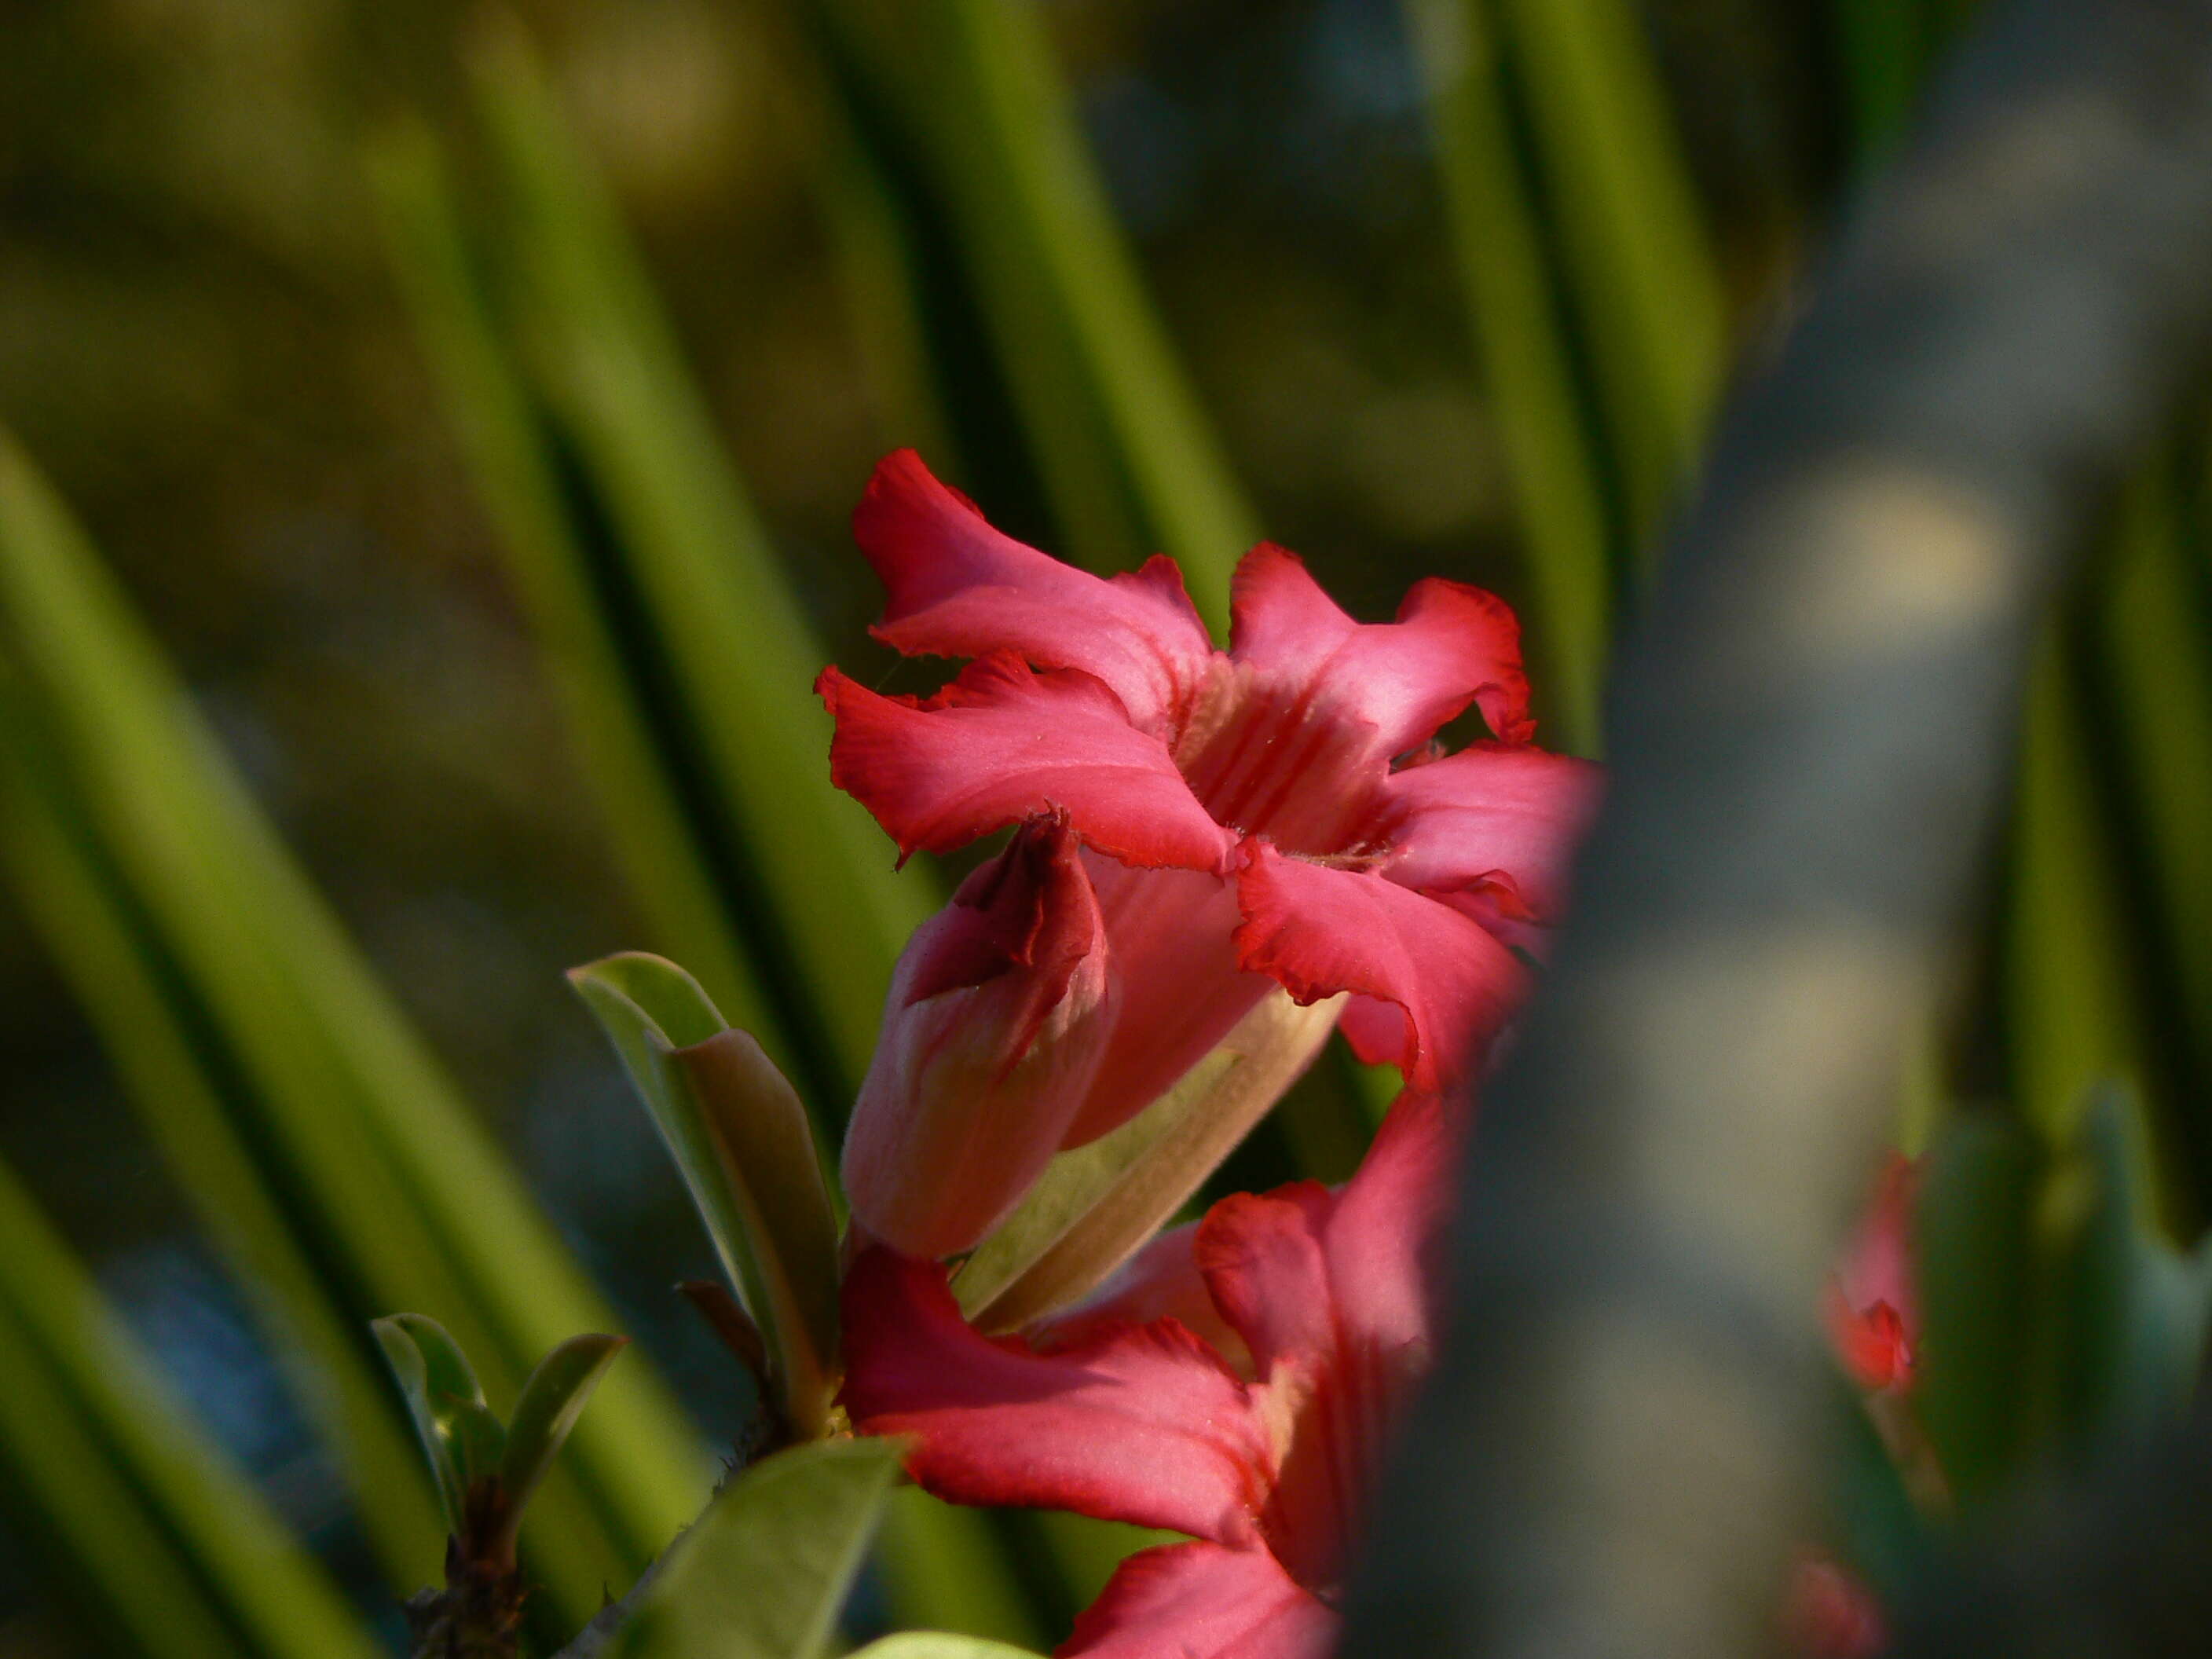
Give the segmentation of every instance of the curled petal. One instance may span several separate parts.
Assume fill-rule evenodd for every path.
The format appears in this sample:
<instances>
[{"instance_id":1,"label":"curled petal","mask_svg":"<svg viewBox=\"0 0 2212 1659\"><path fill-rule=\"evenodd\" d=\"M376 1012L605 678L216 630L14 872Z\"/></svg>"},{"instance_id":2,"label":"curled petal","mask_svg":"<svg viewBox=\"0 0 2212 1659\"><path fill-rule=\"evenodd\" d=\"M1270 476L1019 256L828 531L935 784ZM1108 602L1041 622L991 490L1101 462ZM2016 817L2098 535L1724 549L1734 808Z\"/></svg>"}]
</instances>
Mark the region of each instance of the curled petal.
<instances>
[{"instance_id":1,"label":"curled petal","mask_svg":"<svg viewBox=\"0 0 2212 1659\"><path fill-rule=\"evenodd\" d=\"M914 451L902 449L880 462L854 516L854 537L888 590L884 617L873 634L902 653L974 658L1002 647L1041 666L1085 670L1112 687L1137 723L1151 727L1181 705L1212 652L1212 644L1171 561L1157 557L1137 573L1103 580L993 530L972 502L936 480Z\"/></svg>"},{"instance_id":2,"label":"curled petal","mask_svg":"<svg viewBox=\"0 0 2212 1659\"><path fill-rule=\"evenodd\" d=\"M1171 1529L1240 1547L1257 1539L1256 1517L1273 1478L1272 1444L1254 1414L1246 1388L1202 1342L1172 1321L1109 1329L1048 1355L981 1335L963 1321L940 1267L872 1245L856 1258L847 1276L843 1306L848 1368L842 1398L857 1432L909 1436L908 1473L929 1492L955 1503L1049 1508Z\"/></svg>"},{"instance_id":3,"label":"curled petal","mask_svg":"<svg viewBox=\"0 0 2212 1659\"><path fill-rule=\"evenodd\" d=\"M1224 870L1236 838L1212 821L1188 790L1162 740L1132 726L1117 696L1100 680L1074 670L1035 672L1018 658L1002 651L981 657L934 698L889 698L861 686L834 668L824 671L817 685L836 724L831 750L831 781L866 805L904 853L951 851L997 829L1052 812L1064 813L1085 842L1127 864Z\"/></svg>"},{"instance_id":4,"label":"curled petal","mask_svg":"<svg viewBox=\"0 0 2212 1659\"><path fill-rule=\"evenodd\" d=\"M1228 1549L1208 1542L1166 1546L1140 1552L1125 1559L1097 1601L1079 1618L1069 1641L1055 1650L1055 1659L1323 1659L1334 1647L1340 1620L1334 1610L1291 1577L1265 1551Z\"/></svg>"},{"instance_id":5,"label":"curled petal","mask_svg":"<svg viewBox=\"0 0 2212 1659\"><path fill-rule=\"evenodd\" d=\"M1400 1066L1409 1086L1426 1093L1466 1080L1488 1038L1500 1029L1524 996L1526 973L1510 951L1476 922L1449 907L1367 872L1334 867L1281 854L1264 842L1246 843L1239 878L1239 904L1244 919L1236 938L1245 966L1273 976L1302 1002L1348 989L1360 998L1396 1006L1398 1031L1357 1000L1347 1009L1342 1028L1364 1060Z\"/></svg>"},{"instance_id":6,"label":"curled petal","mask_svg":"<svg viewBox=\"0 0 2212 1659\"><path fill-rule=\"evenodd\" d=\"M1001 855L975 870L945 908L915 933L895 972L875 1056L854 1109L842 1152L842 1175L855 1218L869 1233L909 1255L940 1257L971 1248L1006 1215L1049 1161L1090 1089L1115 1028L1114 987L1098 907L1073 837L1062 821L1047 820L1024 828Z\"/></svg>"},{"instance_id":7,"label":"curled petal","mask_svg":"<svg viewBox=\"0 0 2212 1659\"><path fill-rule=\"evenodd\" d=\"M1384 870L1392 880L1417 890L1452 891L1502 877L1529 920L1556 921L1563 908L1565 874L1574 850L1597 803L1602 773L1590 763L1522 745L1486 743L1391 775L1387 786L1389 856Z\"/></svg>"},{"instance_id":8,"label":"curled petal","mask_svg":"<svg viewBox=\"0 0 2212 1659\"><path fill-rule=\"evenodd\" d=\"M1232 658L1270 678L1308 683L1352 717L1375 728L1377 753L1384 757L1417 747L1473 701L1498 739L1523 743L1534 733L1516 620L1505 603L1481 589L1439 579L1426 579L1412 588L1392 624L1358 624L1325 595L1295 555L1265 543L1248 555L1237 569L1233 592Z\"/></svg>"}]
</instances>

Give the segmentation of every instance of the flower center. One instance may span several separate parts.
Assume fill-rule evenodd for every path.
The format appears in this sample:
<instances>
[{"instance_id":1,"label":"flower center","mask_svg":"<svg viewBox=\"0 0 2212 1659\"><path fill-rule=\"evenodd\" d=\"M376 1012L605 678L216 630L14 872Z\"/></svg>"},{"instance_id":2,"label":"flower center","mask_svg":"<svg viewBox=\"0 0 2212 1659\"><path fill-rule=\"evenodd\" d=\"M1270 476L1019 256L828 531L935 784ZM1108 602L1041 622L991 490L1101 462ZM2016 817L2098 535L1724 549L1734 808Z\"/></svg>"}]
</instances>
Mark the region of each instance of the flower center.
<instances>
[{"instance_id":1,"label":"flower center","mask_svg":"<svg viewBox=\"0 0 2212 1659\"><path fill-rule=\"evenodd\" d=\"M1176 763L1199 800L1217 822L1246 835L1265 836L1283 850L1331 861L1371 862L1381 845L1382 786L1388 759L1377 753L1373 726L1346 714L1312 681L1289 683L1263 679L1246 665L1216 657L1172 745Z\"/></svg>"}]
</instances>

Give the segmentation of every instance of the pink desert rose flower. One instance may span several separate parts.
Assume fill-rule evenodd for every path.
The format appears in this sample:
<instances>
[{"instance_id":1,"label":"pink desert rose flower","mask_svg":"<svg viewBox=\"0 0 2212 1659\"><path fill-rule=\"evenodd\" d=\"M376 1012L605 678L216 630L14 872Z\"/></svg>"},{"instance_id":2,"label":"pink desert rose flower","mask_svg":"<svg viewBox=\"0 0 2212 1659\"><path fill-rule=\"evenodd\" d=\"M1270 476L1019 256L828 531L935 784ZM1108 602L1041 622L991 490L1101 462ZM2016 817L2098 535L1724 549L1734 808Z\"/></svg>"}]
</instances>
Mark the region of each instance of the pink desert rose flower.
<instances>
[{"instance_id":1,"label":"pink desert rose flower","mask_svg":"<svg viewBox=\"0 0 2212 1659\"><path fill-rule=\"evenodd\" d=\"M1847 1371L1863 1388L1871 1390L1910 1387L1915 1361L1919 1320L1910 1256L1910 1224L1917 1176L1912 1161L1893 1152L1884 1163L1870 1203L1826 1293L1824 1309L1832 1342Z\"/></svg>"},{"instance_id":2,"label":"pink desert rose flower","mask_svg":"<svg viewBox=\"0 0 2212 1659\"><path fill-rule=\"evenodd\" d=\"M854 517L856 538L889 593L877 636L903 653L974 659L934 696L879 696L831 667L817 686L836 720L832 779L866 805L903 851L945 852L1042 814L1059 814L1082 842L1121 1007L1085 1099L1065 1122L1038 1122L1025 1133L1078 1146L1126 1122L1210 1050L1273 984L1305 1003L1349 991L1342 1028L1363 1059L1395 1064L1422 1091L1461 1084L1523 993L1525 972L1509 945L1528 945L1558 914L1566 856L1596 793L1593 767L1535 749L1515 618L1495 596L1442 579L1418 583L1390 624L1358 624L1323 594L1293 554L1264 544L1246 556L1235 577L1231 649L1216 650L1167 558L1109 580L1087 574L1002 535L907 451L880 464ZM1495 738L1438 757L1431 739L1472 702Z\"/></svg>"},{"instance_id":3,"label":"pink desert rose flower","mask_svg":"<svg viewBox=\"0 0 2212 1659\"><path fill-rule=\"evenodd\" d=\"M1097 898L1066 823L1048 817L1027 823L1002 854L975 871L945 908L915 932L896 969L872 1063L858 1099L842 1152L842 1175L856 1222L869 1234L911 1255L947 1255L970 1249L998 1223L1041 1171L1087 1094L1114 1024L1115 989Z\"/></svg>"},{"instance_id":4,"label":"pink desert rose flower","mask_svg":"<svg viewBox=\"0 0 2212 1659\"><path fill-rule=\"evenodd\" d=\"M1338 1192L1309 1182L1218 1202L1194 1231L1164 1235L1147 1255L1149 1272L1109 1287L1105 1301L1021 1338L989 1339L963 1322L941 1266L872 1247L855 1260L844 1291L848 1369L842 1398L857 1431L907 1436L908 1471L929 1491L954 1502L1059 1509L1185 1532L1197 1540L1144 1551L1126 1561L1059 1652L1093 1659L1322 1659L1338 1631L1333 1598L1401 1404L1430 1364L1435 1283L1431 1258L1442 1218L1453 1127L1438 1098L1407 1095L1394 1109L1357 1175ZM1201 1322L1234 1334L1239 1364L1173 1316L1138 1323L1114 1317L1117 1307L1179 1304L1195 1282L1206 1292Z\"/></svg>"}]
</instances>

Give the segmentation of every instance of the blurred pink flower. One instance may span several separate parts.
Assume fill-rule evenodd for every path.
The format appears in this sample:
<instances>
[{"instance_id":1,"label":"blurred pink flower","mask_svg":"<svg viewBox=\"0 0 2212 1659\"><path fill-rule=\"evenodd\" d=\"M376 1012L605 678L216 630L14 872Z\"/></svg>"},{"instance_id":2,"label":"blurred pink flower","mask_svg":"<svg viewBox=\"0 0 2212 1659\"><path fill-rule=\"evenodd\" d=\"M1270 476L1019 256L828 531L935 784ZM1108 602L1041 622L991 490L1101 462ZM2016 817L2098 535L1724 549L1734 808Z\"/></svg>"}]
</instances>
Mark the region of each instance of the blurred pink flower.
<instances>
[{"instance_id":1,"label":"blurred pink flower","mask_svg":"<svg viewBox=\"0 0 2212 1659\"><path fill-rule=\"evenodd\" d=\"M1193 1534L1197 1541L1146 1550L1124 1563L1059 1653L1093 1659L1322 1659L1337 1633L1334 1595L1400 1407L1429 1364L1435 1317L1433 1265L1453 1137L1445 1107L1434 1097L1405 1096L1394 1109L1357 1175L1335 1193L1310 1182L1221 1200L1194 1231L1167 1235L1099 1305L1055 1321L1030 1339L988 1339L963 1322L939 1266L873 1247L855 1260L845 1286L848 1373L842 1398L857 1431L908 1437L909 1473L927 1490L955 1502L1060 1509ZM1205 1321L1235 1333L1241 1365L1172 1316L1138 1324L1115 1317L1117 1308L1187 1300L1194 1282L1206 1291Z\"/></svg>"},{"instance_id":2,"label":"blurred pink flower","mask_svg":"<svg viewBox=\"0 0 2212 1659\"><path fill-rule=\"evenodd\" d=\"M1874 1659L1887 1644L1887 1624L1871 1592L1845 1569L1825 1557L1809 1555L1801 1558L1792 1573L1784 1613L1784 1637L1792 1649L1811 1659Z\"/></svg>"},{"instance_id":3,"label":"blurred pink flower","mask_svg":"<svg viewBox=\"0 0 2212 1659\"><path fill-rule=\"evenodd\" d=\"M1910 1222L1918 1179L1914 1164L1900 1153L1892 1152L1884 1164L1870 1203L1826 1293L1824 1309L1834 1346L1847 1370L1862 1387L1873 1390L1910 1386L1918 1340L1919 1316L1910 1256Z\"/></svg>"},{"instance_id":4,"label":"blurred pink flower","mask_svg":"<svg viewBox=\"0 0 2212 1659\"><path fill-rule=\"evenodd\" d=\"M831 776L867 806L903 850L943 852L1042 814L1060 814L1082 844L1120 1001L1119 1020L1060 1144L1077 1146L1125 1122L1211 1049L1273 983L1304 1003L1350 991L1342 1027L1363 1059L1397 1064L1423 1090L1462 1082L1523 993L1526 975L1508 944L1530 945L1559 910L1565 858L1597 790L1595 768L1535 749L1514 617L1493 595L1441 579L1418 583L1391 624L1358 625L1322 593L1295 556L1265 544L1244 558L1235 580L1231 650L1215 649L1168 560L1105 580L1002 536L906 451L881 463L854 516L856 538L889 590L878 637L902 652L974 658L951 684L929 698L884 696L830 668L817 685L836 720ZM1496 738L1439 757L1433 735L1472 702Z\"/></svg>"}]
</instances>

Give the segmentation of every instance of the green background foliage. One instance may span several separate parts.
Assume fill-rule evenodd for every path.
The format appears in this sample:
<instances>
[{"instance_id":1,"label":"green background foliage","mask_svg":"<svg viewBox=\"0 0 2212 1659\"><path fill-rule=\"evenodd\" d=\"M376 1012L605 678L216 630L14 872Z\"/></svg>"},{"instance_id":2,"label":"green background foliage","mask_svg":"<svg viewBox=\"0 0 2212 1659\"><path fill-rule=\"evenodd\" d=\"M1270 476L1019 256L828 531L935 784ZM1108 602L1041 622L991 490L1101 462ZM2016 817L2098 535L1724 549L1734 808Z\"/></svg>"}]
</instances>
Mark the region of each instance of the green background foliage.
<instances>
[{"instance_id":1,"label":"green background foliage","mask_svg":"<svg viewBox=\"0 0 2212 1659\"><path fill-rule=\"evenodd\" d=\"M1596 754L1604 665L1729 377L1749 369L1834 217L1873 179L1965 9L1949 3L1304 0L1213 8L1112 0L665 0L653 6L119 0L33 9L0 57L0 1018L11 1060L0 1126L0 1654L366 1653L398 1639L393 1601L437 1570L436 1499L367 1321L406 1309L451 1328L502 1419L538 1357L586 1329L634 1334L529 1513L533 1637L562 1640L696 1516L757 1406L749 1384L664 1287L708 1273L713 1249L561 969L629 947L669 954L783 1066L829 1142L866 1063L892 958L957 870L908 867L826 777L827 721L807 687L827 660L898 690L933 684L864 637L877 596L842 523L876 455L912 443L1009 529L1102 571L1171 551L1218 629L1236 556L1265 531L1364 617L1434 571L1497 586L1522 607L1549 743ZM1975 950L1900 1076L1900 1139L1925 1162L1929 1434L1966 1516L2022 1480L2140 1441L2194 1389L2209 1281L2192 1243L2212 1207L2212 622L2203 431L2187 421L2144 464L2045 640ZM1139 1535L1065 1517L985 1516L894 1495L864 1455L788 1486L824 1549L756 1633L763 1653L811 1643L884 1513L848 1632L918 1625L1046 1646ZM1386 1083L1340 1061L1314 1072L1220 1177L1237 1186L1348 1172ZM1883 1587L1908 1580L1926 1532L1858 1423L1838 1452L1836 1542Z\"/></svg>"}]
</instances>

